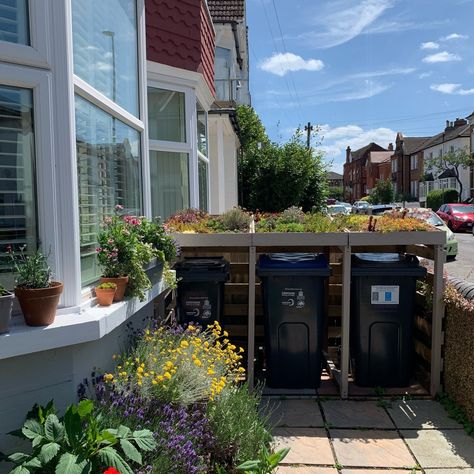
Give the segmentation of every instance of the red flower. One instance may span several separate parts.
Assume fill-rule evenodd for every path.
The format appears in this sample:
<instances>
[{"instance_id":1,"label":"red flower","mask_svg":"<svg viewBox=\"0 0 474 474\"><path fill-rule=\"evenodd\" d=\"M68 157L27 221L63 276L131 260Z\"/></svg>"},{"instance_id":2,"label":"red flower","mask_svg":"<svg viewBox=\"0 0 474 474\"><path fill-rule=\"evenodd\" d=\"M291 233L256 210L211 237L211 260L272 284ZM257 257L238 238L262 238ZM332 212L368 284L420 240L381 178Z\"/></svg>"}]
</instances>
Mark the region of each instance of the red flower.
<instances>
[{"instance_id":1,"label":"red flower","mask_svg":"<svg viewBox=\"0 0 474 474\"><path fill-rule=\"evenodd\" d=\"M121 474L118 470L113 467L109 467L103 474Z\"/></svg>"}]
</instances>

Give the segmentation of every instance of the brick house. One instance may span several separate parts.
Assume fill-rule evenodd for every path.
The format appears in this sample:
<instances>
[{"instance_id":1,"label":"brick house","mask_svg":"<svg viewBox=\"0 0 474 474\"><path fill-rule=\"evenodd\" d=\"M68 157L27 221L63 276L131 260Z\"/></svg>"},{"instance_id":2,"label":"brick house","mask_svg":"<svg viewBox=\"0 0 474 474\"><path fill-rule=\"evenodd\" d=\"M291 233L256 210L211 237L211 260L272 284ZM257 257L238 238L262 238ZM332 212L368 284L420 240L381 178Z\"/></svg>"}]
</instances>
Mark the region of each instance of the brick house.
<instances>
[{"instance_id":1,"label":"brick house","mask_svg":"<svg viewBox=\"0 0 474 474\"><path fill-rule=\"evenodd\" d=\"M397 132L396 144L394 152L391 158L391 163L392 179L395 195L407 197L410 196L415 198L418 197L418 185L423 173L423 162L419 154L425 145L432 137L405 137L401 132Z\"/></svg>"},{"instance_id":2,"label":"brick house","mask_svg":"<svg viewBox=\"0 0 474 474\"><path fill-rule=\"evenodd\" d=\"M390 168L390 163L391 157L393 153L393 145L389 144L388 151L371 151L368 156L367 161L366 167L367 181L367 194L370 194L379 179L385 179L390 178L390 174L387 176L387 168Z\"/></svg>"},{"instance_id":3,"label":"brick house","mask_svg":"<svg viewBox=\"0 0 474 474\"><path fill-rule=\"evenodd\" d=\"M327 173L327 175L328 183L329 187L343 187L343 175L340 174L332 171L331 171Z\"/></svg>"},{"instance_id":4,"label":"brick house","mask_svg":"<svg viewBox=\"0 0 474 474\"><path fill-rule=\"evenodd\" d=\"M357 201L368 194L367 178L368 174L366 165L371 152L387 152L388 150L373 142L359 149L354 151L348 146L346 150L346 161L344 165L344 169L343 176L345 199L351 202Z\"/></svg>"}]
</instances>

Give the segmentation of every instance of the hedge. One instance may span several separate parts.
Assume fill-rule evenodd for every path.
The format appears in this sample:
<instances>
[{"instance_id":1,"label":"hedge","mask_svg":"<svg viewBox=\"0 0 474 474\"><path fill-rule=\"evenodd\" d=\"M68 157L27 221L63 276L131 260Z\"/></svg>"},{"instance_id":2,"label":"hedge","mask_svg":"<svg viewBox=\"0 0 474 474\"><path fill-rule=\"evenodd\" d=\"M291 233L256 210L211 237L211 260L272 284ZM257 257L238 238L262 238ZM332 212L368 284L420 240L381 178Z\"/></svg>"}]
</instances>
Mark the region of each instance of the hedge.
<instances>
[{"instance_id":1,"label":"hedge","mask_svg":"<svg viewBox=\"0 0 474 474\"><path fill-rule=\"evenodd\" d=\"M459 200L459 192L455 189L446 189L442 190L433 190L428 193L427 197L427 201L426 205L434 211L436 212L443 204L448 203L457 203Z\"/></svg>"}]
</instances>

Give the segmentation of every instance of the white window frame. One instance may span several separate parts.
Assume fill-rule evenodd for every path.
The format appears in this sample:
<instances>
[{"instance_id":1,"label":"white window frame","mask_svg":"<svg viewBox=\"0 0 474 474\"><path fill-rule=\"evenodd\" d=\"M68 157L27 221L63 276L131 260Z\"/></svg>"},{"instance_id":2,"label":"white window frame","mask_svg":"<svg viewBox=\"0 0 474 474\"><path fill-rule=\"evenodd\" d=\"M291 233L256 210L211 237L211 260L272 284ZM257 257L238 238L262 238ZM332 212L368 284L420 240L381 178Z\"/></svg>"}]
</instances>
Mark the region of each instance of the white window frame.
<instances>
[{"instance_id":1,"label":"white window frame","mask_svg":"<svg viewBox=\"0 0 474 474\"><path fill-rule=\"evenodd\" d=\"M0 64L0 85L28 89L32 91L34 124L33 125L35 158L35 177L38 237L45 253L50 253L49 262L55 273L55 277L62 281L64 274L60 264L60 248L58 222L54 211L57 205L57 200L55 191L56 173L54 162L51 158L54 154L53 137L51 131L53 127L51 110L52 96L52 78L51 73L33 68L8 64Z\"/></svg>"},{"instance_id":2,"label":"white window frame","mask_svg":"<svg viewBox=\"0 0 474 474\"><path fill-rule=\"evenodd\" d=\"M211 197L210 188L210 164L209 157L200 152L197 145L198 140L197 127L197 103L200 106L202 111L204 111L206 119L206 143L207 153L209 156L209 130L208 113L197 97L196 102L196 126L195 131L196 135L195 138L197 153L196 171L197 181L197 192L198 208L200 208L199 195L199 174L198 170L199 164L199 160L204 161L207 165L207 199L208 207L207 211L209 212L211 208L210 195Z\"/></svg>"},{"instance_id":3,"label":"white window frame","mask_svg":"<svg viewBox=\"0 0 474 474\"><path fill-rule=\"evenodd\" d=\"M181 93L183 93L185 98L185 125L186 141L182 142L163 140L148 139L149 150L158 152L185 153L188 155L189 182L189 202L191 208L199 208L199 193L198 170L197 127L197 112L196 105L197 101L194 89L190 87L181 86L150 79L148 81L148 87Z\"/></svg>"},{"instance_id":4,"label":"white window frame","mask_svg":"<svg viewBox=\"0 0 474 474\"><path fill-rule=\"evenodd\" d=\"M50 38L51 37L50 10L53 6L51 2L55 3L55 0L28 0L29 20L29 29L30 45L25 45L4 41L0 41L0 60L7 62L32 66L42 68L49 68L51 63Z\"/></svg>"},{"instance_id":5,"label":"white window frame","mask_svg":"<svg viewBox=\"0 0 474 474\"><path fill-rule=\"evenodd\" d=\"M109 115L121 121L135 130L140 134L140 156L142 187L142 193L141 198L144 216L151 217L151 193L149 171L149 152L147 128L147 98L146 47L146 24L144 0L136 0L138 53L137 60L137 80L139 100L138 118L100 92L77 75L73 74L74 93L96 106ZM92 285L82 287L81 278L81 268L79 265L79 273L76 277L76 286L79 290L81 300L91 294ZM75 177L77 194L78 194L77 175L77 158L75 142L75 118L74 120L74 161L76 166ZM72 18L70 18L70 33L72 43ZM80 247L76 245L76 251L80 257ZM79 209L77 209L77 220L79 220Z\"/></svg>"}]
</instances>

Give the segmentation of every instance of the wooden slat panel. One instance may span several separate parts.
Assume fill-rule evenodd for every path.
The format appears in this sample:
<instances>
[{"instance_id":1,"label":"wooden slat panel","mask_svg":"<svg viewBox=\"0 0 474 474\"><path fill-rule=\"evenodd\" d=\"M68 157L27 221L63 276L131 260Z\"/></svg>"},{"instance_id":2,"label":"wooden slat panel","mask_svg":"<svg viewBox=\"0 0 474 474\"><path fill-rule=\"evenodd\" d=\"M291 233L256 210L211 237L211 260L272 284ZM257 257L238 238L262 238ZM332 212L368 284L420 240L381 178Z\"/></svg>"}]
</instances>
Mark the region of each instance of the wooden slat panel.
<instances>
[{"instance_id":1,"label":"wooden slat panel","mask_svg":"<svg viewBox=\"0 0 474 474\"><path fill-rule=\"evenodd\" d=\"M434 252L433 248L422 245L410 245L406 247L407 254L408 253L410 253L418 256L419 257L426 258L432 260L434 259Z\"/></svg>"},{"instance_id":2,"label":"wooden slat panel","mask_svg":"<svg viewBox=\"0 0 474 474\"><path fill-rule=\"evenodd\" d=\"M342 284L329 284L329 293L328 293L330 296L337 295L339 296L342 295Z\"/></svg>"},{"instance_id":3,"label":"wooden slat panel","mask_svg":"<svg viewBox=\"0 0 474 474\"><path fill-rule=\"evenodd\" d=\"M431 359L431 349L430 349L423 343L420 341L416 340L414 341L415 351L421 358L428 363L430 363Z\"/></svg>"},{"instance_id":4,"label":"wooden slat panel","mask_svg":"<svg viewBox=\"0 0 474 474\"><path fill-rule=\"evenodd\" d=\"M429 340L430 340L432 331L432 327L430 322L423 318L419 316L415 316L415 327Z\"/></svg>"},{"instance_id":5,"label":"wooden slat panel","mask_svg":"<svg viewBox=\"0 0 474 474\"><path fill-rule=\"evenodd\" d=\"M248 314L248 304L224 304L224 316L244 316ZM263 307L260 303L255 306L256 315L263 315Z\"/></svg>"}]
</instances>

